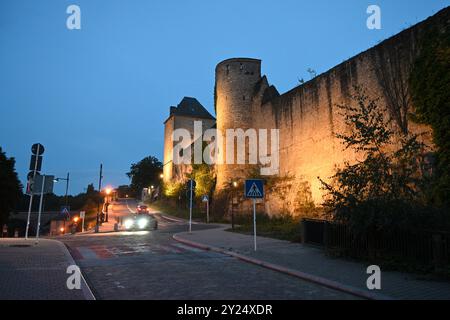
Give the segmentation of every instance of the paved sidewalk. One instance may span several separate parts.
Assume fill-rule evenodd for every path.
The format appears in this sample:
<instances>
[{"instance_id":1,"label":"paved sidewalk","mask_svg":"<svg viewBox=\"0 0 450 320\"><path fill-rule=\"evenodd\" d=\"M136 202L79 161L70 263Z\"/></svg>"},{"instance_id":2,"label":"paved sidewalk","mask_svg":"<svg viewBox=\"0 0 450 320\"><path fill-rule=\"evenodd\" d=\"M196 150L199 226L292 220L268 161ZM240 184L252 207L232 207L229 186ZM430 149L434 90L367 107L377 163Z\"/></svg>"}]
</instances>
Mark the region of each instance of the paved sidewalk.
<instances>
[{"instance_id":1,"label":"paved sidewalk","mask_svg":"<svg viewBox=\"0 0 450 320\"><path fill-rule=\"evenodd\" d=\"M41 239L36 246L34 239L0 239L0 300L79 300L94 299L83 277L81 283L82 290L68 290L66 282L70 274L66 274L67 266L76 264L75 263L64 244L58 241L45 239Z\"/></svg>"},{"instance_id":2,"label":"paved sidewalk","mask_svg":"<svg viewBox=\"0 0 450 320\"><path fill-rule=\"evenodd\" d=\"M253 251L253 236L244 235L225 231L228 226L221 225L221 228L198 231L194 230L192 234L186 232L175 235L175 240L205 249L222 252L236 257L248 262L258 264L263 266L329 286L356 293L360 296L373 299L436 299L445 300L450 299L450 283L421 280L418 275L395 272L382 272L381 282L383 290L371 291L367 289L366 282L369 275L366 274L367 265L326 256L323 250L313 247L279 240L260 237L257 238L258 252Z\"/></svg>"}]
</instances>

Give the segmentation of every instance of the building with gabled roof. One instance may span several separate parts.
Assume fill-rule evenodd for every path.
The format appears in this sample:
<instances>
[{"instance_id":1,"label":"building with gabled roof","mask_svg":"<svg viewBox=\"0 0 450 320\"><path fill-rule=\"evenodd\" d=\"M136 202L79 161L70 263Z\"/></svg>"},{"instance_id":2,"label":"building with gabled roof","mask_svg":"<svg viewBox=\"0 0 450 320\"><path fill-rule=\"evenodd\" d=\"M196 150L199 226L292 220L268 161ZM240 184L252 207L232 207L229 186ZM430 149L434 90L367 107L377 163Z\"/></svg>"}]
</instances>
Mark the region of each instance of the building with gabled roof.
<instances>
[{"instance_id":1,"label":"building with gabled roof","mask_svg":"<svg viewBox=\"0 0 450 320\"><path fill-rule=\"evenodd\" d=\"M173 134L176 129L186 129L190 132L192 137L194 137L194 121L202 121L202 133L215 125L216 120L196 98L190 97L184 97L177 106L171 106L169 116L164 123L165 127L164 140L164 152L163 173L165 182L181 181L185 178L185 174L190 171L190 166L173 166L173 153L174 145L178 142L174 142L172 138Z\"/></svg>"}]
</instances>

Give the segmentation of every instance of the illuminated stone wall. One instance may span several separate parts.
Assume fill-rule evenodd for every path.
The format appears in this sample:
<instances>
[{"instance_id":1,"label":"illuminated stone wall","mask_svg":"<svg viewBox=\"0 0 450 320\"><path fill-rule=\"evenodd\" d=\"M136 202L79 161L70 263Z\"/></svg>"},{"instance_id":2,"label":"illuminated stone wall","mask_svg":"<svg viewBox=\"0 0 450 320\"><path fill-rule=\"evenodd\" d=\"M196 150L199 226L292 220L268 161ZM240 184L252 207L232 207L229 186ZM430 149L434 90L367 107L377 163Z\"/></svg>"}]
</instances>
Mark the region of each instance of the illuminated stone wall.
<instances>
[{"instance_id":1,"label":"illuminated stone wall","mask_svg":"<svg viewBox=\"0 0 450 320\"><path fill-rule=\"evenodd\" d=\"M379 105L390 108L386 116L393 119L393 129L398 132L426 133L422 139L432 146L430 128L410 122L407 114L415 112L410 100L408 80L413 63L419 52L418 43L426 24L448 25L450 9L444 9L436 15L421 23L403 32L356 56L308 82L280 95L270 86L266 77L261 77L260 60L250 59L231 59L220 63L216 69L216 99L217 127L223 131L230 128L264 128L269 129L276 128L280 130L280 175L294 174L293 190L281 204L277 196L269 195L265 210L270 214L279 212L283 206L292 212L297 195L295 186L308 184L314 203L321 204L323 195L318 177L327 181L334 173L336 168L343 165L344 161L354 162L358 157L350 150L344 151L342 145L335 135L350 130L344 126L342 117L336 105L350 103L353 87L357 85L365 88L370 98L379 99ZM244 178L248 166L217 166L218 189L231 179Z\"/></svg>"}]
</instances>

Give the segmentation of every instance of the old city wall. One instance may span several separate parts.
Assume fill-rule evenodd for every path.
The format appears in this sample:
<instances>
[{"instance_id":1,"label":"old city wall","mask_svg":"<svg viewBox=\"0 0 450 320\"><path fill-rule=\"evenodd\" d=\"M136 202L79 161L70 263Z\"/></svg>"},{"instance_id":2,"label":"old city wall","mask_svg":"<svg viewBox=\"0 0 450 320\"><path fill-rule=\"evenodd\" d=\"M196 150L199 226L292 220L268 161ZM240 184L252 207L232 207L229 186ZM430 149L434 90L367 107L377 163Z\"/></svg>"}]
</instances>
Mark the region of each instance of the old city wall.
<instances>
[{"instance_id":1,"label":"old city wall","mask_svg":"<svg viewBox=\"0 0 450 320\"><path fill-rule=\"evenodd\" d=\"M425 27L431 24L448 24L450 10L446 10L433 17L393 37L341 64L310 81L268 101L264 101L264 93L268 86L267 81L263 81L263 85L254 99L252 113L254 126L258 128L278 128L280 132L280 176L293 175L295 179L289 193L280 197L276 195L269 195L265 210L270 214L282 211L295 212L298 207L298 203L305 200L305 192L309 193L316 204L322 203L323 193L318 177L328 181L338 167L343 165L345 160L351 162L359 158L352 150L344 150L340 140L336 139L336 133L342 133L346 131L341 112L337 105L355 103L351 98L355 85L364 88L371 99L379 99L379 105L388 109L386 116L392 119L393 129L399 132L426 133L422 138L428 145L432 145L430 128L411 122L407 114L415 112L410 98L408 82L413 63L419 52L419 44Z\"/></svg>"}]
</instances>

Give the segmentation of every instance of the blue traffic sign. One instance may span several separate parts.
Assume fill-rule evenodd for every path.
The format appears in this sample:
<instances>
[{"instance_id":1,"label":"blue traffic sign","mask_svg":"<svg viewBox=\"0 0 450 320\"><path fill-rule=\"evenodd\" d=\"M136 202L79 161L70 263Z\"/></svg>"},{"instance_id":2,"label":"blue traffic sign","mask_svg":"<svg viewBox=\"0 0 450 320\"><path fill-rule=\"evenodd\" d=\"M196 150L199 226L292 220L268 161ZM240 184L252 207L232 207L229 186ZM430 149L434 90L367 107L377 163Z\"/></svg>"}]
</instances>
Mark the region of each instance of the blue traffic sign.
<instances>
[{"instance_id":1,"label":"blue traffic sign","mask_svg":"<svg viewBox=\"0 0 450 320\"><path fill-rule=\"evenodd\" d=\"M61 206L61 214L66 216L67 218L67 216L70 217L70 206Z\"/></svg>"},{"instance_id":2,"label":"blue traffic sign","mask_svg":"<svg viewBox=\"0 0 450 320\"><path fill-rule=\"evenodd\" d=\"M251 180L246 180L245 183L245 197L247 198L256 199L260 199L264 198L264 181L262 180L253 179Z\"/></svg>"}]
</instances>

